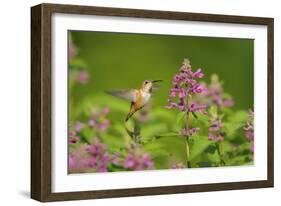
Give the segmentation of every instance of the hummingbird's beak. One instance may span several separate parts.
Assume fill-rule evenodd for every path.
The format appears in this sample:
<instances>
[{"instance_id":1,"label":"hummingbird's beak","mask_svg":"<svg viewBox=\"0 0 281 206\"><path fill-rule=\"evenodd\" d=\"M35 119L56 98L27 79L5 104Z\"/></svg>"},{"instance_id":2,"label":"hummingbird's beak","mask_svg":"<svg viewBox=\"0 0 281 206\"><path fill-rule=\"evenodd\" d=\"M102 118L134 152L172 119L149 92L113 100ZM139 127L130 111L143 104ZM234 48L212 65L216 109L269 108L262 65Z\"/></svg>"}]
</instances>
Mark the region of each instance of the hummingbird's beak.
<instances>
[{"instance_id":1,"label":"hummingbird's beak","mask_svg":"<svg viewBox=\"0 0 281 206\"><path fill-rule=\"evenodd\" d=\"M164 80L152 80L152 83L158 82L162 82Z\"/></svg>"}]
</instances>

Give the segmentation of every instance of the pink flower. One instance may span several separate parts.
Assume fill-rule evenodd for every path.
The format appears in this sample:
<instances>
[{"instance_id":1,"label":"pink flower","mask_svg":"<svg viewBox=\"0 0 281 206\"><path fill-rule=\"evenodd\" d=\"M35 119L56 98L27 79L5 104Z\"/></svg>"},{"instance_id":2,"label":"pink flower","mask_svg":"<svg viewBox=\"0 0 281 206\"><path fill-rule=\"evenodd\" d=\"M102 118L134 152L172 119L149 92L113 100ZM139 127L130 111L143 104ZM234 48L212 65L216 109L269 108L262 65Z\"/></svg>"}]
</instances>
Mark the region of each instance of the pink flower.
<instances>
[{"instance_id":1,"label":"pink flower","mask_svg":"<svg viewBox=\"0 0 281 206\"><path fill-rule=\"evenodd\" d=\"M187 95L186 94L184 89L179 89L179 93L177 94L179 94L179 98L183 98Z\"/></svg>"},{"instance_id":2,"label":"pink flower","mask_svg":"<svg viewBox=\"0 0 281 206\"><path fill-rule=\"evenodd\" d=\"M121 164L120 155L119 153L114 153L116 154L113 154L111 158L111 162L116 165L120 165Z\"/></svg>"},{"instance_id":3,"label":"pink flower","mask_svg":"<svg viewBox=\"0 0 281 206\"><path fill-rule=\"evenodd\" d=\"M230 98L227 98L229 99L226 99L223 101L223 105L226 107L231 107L234 105L234 101Z\"/></svg>"},{"instance_id":4,"label":"pink flower","mask_svg":"<svg viewBox=\"0 0 281 206\"><path fill-rule=\"evenodd\" d=\"M253 155L254 151L254 143L255 142L251 141L250 147L250 151Z\"/></svg>"},{"instance_id":5,"label":"pink flower","mask_svg":"<svg viewBox=\"0 0 281 206\"><path fill-rule=\"evenodd\" d=\"M98 123L98 129L102 131L105 131L109 126L111 124L109 120L107 119L103 120L99 125Z\"/></svg>"},{"instance_id":6,"label":"pink flower","mask_svg":"<svg viewBox=\"0 0 281 206\"><path fill-rule=\"evenodd\" d=\"M201 69L196 69L198 70L194 72L192 71L190 63L188 59L184 59L184 61L179 71L179 73L175 74L173 78L173 88L170 89L168 101L169 105L165 107L168 109L175 108L179 109L180 111L184 111L186 112L191 111L193 112L198 111L204 114L206 113L204 111L206 107L205 105L199 105L197 104L195 108L192 104L189 108L188 102L186 98L189 98L190 95L201 93L207 89L201 84L197 83L196 79L194 78L202 78L204 75Z\"/></svg>"},{"instance_id":7,"label":"pink flower","mask_svg":"<svg viewBox=\"0 0 281 206\"><path fill-rule=\"evenodd\" d=\"M224 90L220 81L219 82L219 78L216 74L212 74L214 75L211 75L211 82L208 86L201 84L202 86L203 87L195 90L202 90L202 92L200 93L196 93L192 101L194 103L200 104L204 104L208 107L209 107L214 104L220 107L220 108L225 107L232 107L234 104L234 102L232 98L230 97L224 97ZM194 88L190 88L193 90L194 90Z\"/></svg>"},{"instance_id":8,"label":"pink flower","mask_svg":"<svg viewBox=\"0 0 281 206\"><path fill-rule=\"evenodd\" d=\"M80 132L83 128L84 127L83 123L82 123L78 121L78 123L77 121L74 127L76 132Z\"/></svg>"},{"instance_id":9,"label":"pink flower","mask_svg":"<svg viewBox=\"0 0 281 206\"><path fill-rule=\"evenodd\" d=\"M96 121L94 119L90 119L88 122L88 126L91 128L92 128L96 125Z\"/></svg>"},{"instance_id":10,"label":"pink flower","mask_svg":"<svg viewBox=\"0 0 281 206\"><path fill-rule=\"evenodd\" d=\"M77 49L75 44L71 41L69 41L68 52L68 56L70 61L76 57L77 55Z\"/></svg>"},{"instance_id":11,"label":"pink flower","mask_svg":"<svg viewBox=\"0 0 281 206\"><path fill-rule=\"evenodd\" d=\"M87 71L86 70L83 70L79 71L79 73L77 77L77 81L82 84L84 84L88 83L89 77L89 75Z\"/></svg>"},{"instance_id":12,"label":"pink flower","mask_svg":"<svg viewBox=\"0 0 281 206\"><path fill-rule=\"evenodd\" d=\"M203 78L204 77L204 73L203 73L201 68L197 69L197 71L193 73L193 78Z\"/></svg>"},{"instance_id":13,"label":"pink flower","mask_svg":"<svg viewBox=\"0 0 281 206\"><path fill-rule=\"evenodd\" d=\"M224 135L225 135L223 131L222 130L222 129L224 126L220 119L213 119L215 120L211 120L211 125L208 130L209 130L208 137L209 140L218 141L223 141L224 139Z\"/></svg>"},{"instance_id":14,"label":"pink flower","mask_svg":"<svg viewBox=\"0 0 281 206\"><path fill-rule=\"evenodd\" d=\"M107 151L107 145L101 143L99 139L95 137L91 145L84 145L73 151L69 154L69 167L71 171L81 171L89 169L93 170L97 172L107 172L107 168L110 163L111 158Z\"/></svg>"},{"instance_id":15,"label":"pink flower","mask_svg":"<svg viewBox=\"0 0 281 206\"><path fill-rule=\"evenodd\" d=\"M104 115L105 114L107 114L111 111L110 110L108 107L104 107L102 111Z\"/></svg>"},{"instance_id":16,"label":"pink flower","mask_svg":"<svg viewBox=\"0 0 281 206\"><path fill-rule=\"evenodd\" d=\"M132 170L140 170L153 169L154 165L154 163L149 154L145 153L142 152L139 146L137 146L135 147L130 149L126 157L125 158L124 164L124 168Z\"/></svg>"},{"instance_id":17,"label":"pink flower","mask_svg":"<svg viewBox=\"0 0 281 206\"><path fill-rule=\"evenodd\" d=\"M200 129L201 128L196 127L194 128L192 128L188 130L185 128L184 128L180 131L180 135L185 136L191 136L198 132Z\"/></svg>"},{"instance_id":18,"label":"pink flower","mask_svg":"<svg viewBox=\"0 0 281 206\"><path fill-rule=\"evenodd\" d=\"M104 107L101 111L95 112L92 113L88 121L88 126L92 129L96 129L103 132L103 131L107 130L107 129L110 125L111 124L110 120L106 118L106 116L110 111L108 107Z\"/></svg>"},{"instance_id":19,"label":"pink flower","mask_svg":"<svg viewBox=\"0 0 281 206\"><path fill-rule=\"evenodd\" d=\"M173 102L169 99L168 98L169 105L165 107L168 109L177 108L178 106L178 104L174 102Z\"/></svg>"},{"instance_id":20,"label":"pink flower","mask_svg":"<svg viewBox=\"0 0 281 206\"><path fill-rule=\"evenodd\" d=\"M69 140L70 143L73 144L74 144L80 140L80 138L76 136L75 137L71 137Z\"/></svg>"},{"instance_id":21,"label":"pink flower","mask_svg":"<svg viewBox=\"0 0 281 206\"><path fill-rule=\"evenodd\" d=\"M69 136L73 137L76 136L76 131L70 131L69 134Z\"/></svg>"},{"instance_id":22,"label":"pink flower","mask_svg":"<svg viewBox=\"0 0 281 206\"><path fill-rule=\"evenodd\" d=\"M125 160L124 165L125 168L131 168L135 167L136 162L133 155L132 154L128 154Z\"/></svg>"},{"instance_id":23,"label":"pink flower","mask_svg":"<svg viewBox=\"0 0 281 206\"><path fill-rule=\"evenodd\" d=\"M203 114L206 114L205 108L206 110L207 106L208 105L203 104L201 105L197 105L193 103L190 105L189 111L192 112L196 112L197 111Z\"/></svg>"},{"instance_id":24,"label":"pink flower","mask_svg":"<svg viewBox=\"0 0 281 206\"><path fill-rule=\"evenodd\" d=\"M244 127L245 133L246 138L250 141L251 145L250 143L250 147L249 149L251 153L254 153L254 112L250 109L248 113L248 120L246 124L246 125L245 129Z\"/></svg>"}]
</instances>

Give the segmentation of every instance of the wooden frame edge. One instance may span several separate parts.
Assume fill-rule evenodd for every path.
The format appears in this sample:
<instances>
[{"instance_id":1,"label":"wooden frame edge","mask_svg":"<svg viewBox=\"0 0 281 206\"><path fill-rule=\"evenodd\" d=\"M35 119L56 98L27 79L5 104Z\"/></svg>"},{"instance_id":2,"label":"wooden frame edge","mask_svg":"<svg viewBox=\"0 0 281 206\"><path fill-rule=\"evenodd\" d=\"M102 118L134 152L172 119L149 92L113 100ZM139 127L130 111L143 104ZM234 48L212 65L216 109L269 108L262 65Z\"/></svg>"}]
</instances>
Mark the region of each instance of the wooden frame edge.
<instances>
[{"instance_id":1,"label":"wooden frame edge","mask_svg":"<svg viewBox=\"0 0 281 206\"><path fill-rule=\"evenodd\" d=\"M120 189L114 190L108 190L90 191L72 192L52 193L45 198L42 202L64 201L77 200L98 199L123 197L142 196L162 195L169 194L194 193L199 192L210 192L219 191L247 189L268 188L273 186L267 179L262 181L237 182L229 183L203 184L198 185L178 186L151 187L145 188Z\"/></svg>"},{"instance_id":2,"label":"wooden frame edge","mask_svg":"<svg viewBox=\"0 0 281 206\"><path fill-rule=\"evenodd\" d=\"M31 8L31 198L44 202L51 193L51 11L42 4L40 4Z\"/></svg>"},{"instance_id":3,"label":"wooden frame edge","mask_svg":"<svg viewBox=\"0 0 281 206\"><path fill-rule=\"evenodd\" d=\"M38 200L42 200L42 173L41 162L41 144L42 140L41 135L41 85L41 63L42 59L41 50L41 39L42 31L41 27L42 21L42 7L39 5L31 8L31 198Z\"/></svg>"}]
</instances>

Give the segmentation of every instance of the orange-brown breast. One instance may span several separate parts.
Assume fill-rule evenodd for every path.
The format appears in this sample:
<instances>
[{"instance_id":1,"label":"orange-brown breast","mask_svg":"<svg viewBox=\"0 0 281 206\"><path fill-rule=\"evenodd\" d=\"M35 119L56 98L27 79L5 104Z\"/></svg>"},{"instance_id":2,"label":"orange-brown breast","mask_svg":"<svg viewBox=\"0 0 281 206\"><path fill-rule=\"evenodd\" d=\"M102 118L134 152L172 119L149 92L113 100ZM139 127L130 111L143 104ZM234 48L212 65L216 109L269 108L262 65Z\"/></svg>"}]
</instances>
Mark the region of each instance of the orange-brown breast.
<instances>
[{"instance_id":1,"label":"orange-brown breast","mask_svg":"<svg viewBox=\"0 0 281 206\"><path fill-rule=\"evenodd\" d=\"M142 106L143 102L143 99L140 91L138 90L137 89L136 95L136 99L135 106L137 109Z\"/></svg>"}]
</instances>

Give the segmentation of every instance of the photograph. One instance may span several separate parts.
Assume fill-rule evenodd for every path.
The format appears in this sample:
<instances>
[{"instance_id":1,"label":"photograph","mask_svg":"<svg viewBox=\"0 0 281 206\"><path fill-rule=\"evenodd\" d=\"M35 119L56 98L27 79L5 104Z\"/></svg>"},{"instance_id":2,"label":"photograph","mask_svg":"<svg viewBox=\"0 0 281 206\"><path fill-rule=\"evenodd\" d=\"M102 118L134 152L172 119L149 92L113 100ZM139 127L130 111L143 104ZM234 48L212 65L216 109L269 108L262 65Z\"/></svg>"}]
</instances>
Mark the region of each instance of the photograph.
<instances>
[{"instance_id":1,"label":"photograph","mask_svg":"<svg viewBox=\"0 0 281 206\"><path fill-rule=\"evenodd\" d=\"M143 34L93 31L68 30L68 174L87 173L158 170L192 169L209 167L246 166L254 166L254 39L189 36L179 35Z\"/></svg>"}]
</instances>

